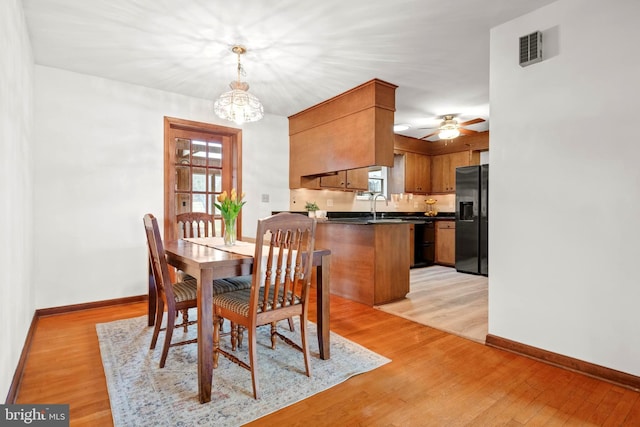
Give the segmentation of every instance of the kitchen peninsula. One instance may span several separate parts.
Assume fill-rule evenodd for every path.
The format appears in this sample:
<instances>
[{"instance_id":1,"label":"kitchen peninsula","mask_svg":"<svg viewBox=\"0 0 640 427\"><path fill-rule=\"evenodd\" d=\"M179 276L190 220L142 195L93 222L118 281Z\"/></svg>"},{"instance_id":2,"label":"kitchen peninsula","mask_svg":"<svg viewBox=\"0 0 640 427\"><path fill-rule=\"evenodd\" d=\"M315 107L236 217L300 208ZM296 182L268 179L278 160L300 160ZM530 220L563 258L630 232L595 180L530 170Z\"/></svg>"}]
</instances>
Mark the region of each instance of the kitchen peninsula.
<instances>
[{"instance_id":1,"label":"kitchen peninsula","mask_svg":"<svg viewBox=\"0 0 640 427\"><path fill-rule=\"evenodd\" d=\"M404 218L384 218L374 221L376 201L373 192L387 194L387 207L392 194L408 194L406 199L394 202L395 215L401 214L400 207L423 216L424 198L438 193L445 200L456 194L453 179L455 167L478 163L479 151L488 149L488 132L479 137L466 136L464 144L429 143L393 133L396 85L377 79L374 79L289 117L290 154L289 159L289 186L292 191L290 211L299 211L303 204L319 201L323 208L333 208L346 215L317 221L316 247L330 249L332 253L331 270L331 293L371 306L402 300L410 290L410 267L433 265L436 257L444 265L453 265L454 227L440 227L441 251L437 251L434 222L412 222ZM370 186L369 172L389 168L385 184L375 191ZM358 201L355 192L371 192L369 201ZM358 212L363 205L371 205L367 212ZM435 167L431 167L432 157L436 158Z\"/></svg>"},{"instance_id":2,"label":"kitchen peninsula","mask_svg":"<svg viewBox=\"0 0 640 427\"><path fill-rule=\"evenodd\" d=\"M344 219L340 220L318 221L316 233L316 248L331 248L332 255L331 268L331 293L355 301L371 306L383 304L403 299L409 291L410 258L409 253L410 223L402 221L390 222L383 220L374 222L363 219Z\"/></svg>"}]
</instances>

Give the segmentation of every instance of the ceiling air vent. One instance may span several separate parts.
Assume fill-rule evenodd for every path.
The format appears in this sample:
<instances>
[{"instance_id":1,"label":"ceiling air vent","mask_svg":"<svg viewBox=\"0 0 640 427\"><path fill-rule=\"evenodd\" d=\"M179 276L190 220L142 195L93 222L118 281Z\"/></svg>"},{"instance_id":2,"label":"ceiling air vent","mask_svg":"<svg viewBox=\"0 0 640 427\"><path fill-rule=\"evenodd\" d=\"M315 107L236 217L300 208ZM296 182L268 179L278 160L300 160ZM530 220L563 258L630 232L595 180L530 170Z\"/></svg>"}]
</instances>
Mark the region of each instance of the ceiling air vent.
<instances>
[{"instance_id":1,"label":"ceiling air vent","mask_svg":"<svg viewBox=\"0 0 640 427\"><path fill-rule=\"evenodd\" d=\"M519 64L523 67L542 61L542 33L539 31L536 32L520 37L520 45Z\"/></svg>"}]
</instances>

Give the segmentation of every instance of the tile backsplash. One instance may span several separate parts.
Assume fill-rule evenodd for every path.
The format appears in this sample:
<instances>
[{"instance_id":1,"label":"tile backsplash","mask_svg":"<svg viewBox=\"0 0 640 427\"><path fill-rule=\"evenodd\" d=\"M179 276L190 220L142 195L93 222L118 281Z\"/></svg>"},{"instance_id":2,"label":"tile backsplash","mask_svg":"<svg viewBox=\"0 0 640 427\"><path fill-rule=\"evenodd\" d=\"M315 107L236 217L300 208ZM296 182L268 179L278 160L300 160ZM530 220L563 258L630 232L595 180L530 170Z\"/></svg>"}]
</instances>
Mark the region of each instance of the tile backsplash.
<instances>
[{"instance_id":1,"label":"tile backsplash","mask_svg":"<svg viewBox=\"0 0 640 427\"><path fill-rule=\"evenodd\" d=\"M365 212L371 210L371 201L358 196L353 192L344 191L322 190L296 189L290 191L290 211L305 211L305 202L316 202L320 210L339 212L351 211L356 212ZM455 212L455 194L442 194L429 196L408 194L393 195L387 203L379 197L376 203L376 211L381 212L424 212L428 209L425 200L431 198L438 200L434 207L438 212Z\"/></svg>"}]
</instances>

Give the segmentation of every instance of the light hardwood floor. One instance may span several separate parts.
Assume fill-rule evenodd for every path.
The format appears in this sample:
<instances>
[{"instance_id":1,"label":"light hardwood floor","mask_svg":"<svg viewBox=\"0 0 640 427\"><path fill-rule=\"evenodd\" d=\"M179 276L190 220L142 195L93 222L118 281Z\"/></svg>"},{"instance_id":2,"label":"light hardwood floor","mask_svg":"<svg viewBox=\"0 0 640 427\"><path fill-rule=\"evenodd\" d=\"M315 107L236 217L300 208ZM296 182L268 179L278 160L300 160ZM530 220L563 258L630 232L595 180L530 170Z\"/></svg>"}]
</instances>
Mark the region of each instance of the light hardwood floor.
<instances>
[{"instance_id":1,"label":"light hardwood floor","mask_svg":"<svg viewBox=\"0 0 640 427\"><path fill-rule=\"evenodd\" d=\"M333 331L393 360L380 368L352 378L339 385L256 421L250 425L348 426L483 426L558 425L603 426L640 425L640 394L624 388L461 338L342 298L331 297L331 327ZM17 403L70 403L71 426L108 426L112 424L109 402L94 324L145 314L145 303L116 306L42 318L38 323L32 348L27 361Z\"/></svg>"},{"instance_id":2,"label":"light hardwood floor","mask_svg":"<svg viewBox=\"0 0 640 427\"><path fill-rule=\"evenodd\" d=\"M488 281L487 277L456 272L455 268L440 266L432 266L423 268L412 269L410 279L410 291L404 300L376 307L384 311L481 343L485 343L488 327Z\"/></svg>"}]
</instances>

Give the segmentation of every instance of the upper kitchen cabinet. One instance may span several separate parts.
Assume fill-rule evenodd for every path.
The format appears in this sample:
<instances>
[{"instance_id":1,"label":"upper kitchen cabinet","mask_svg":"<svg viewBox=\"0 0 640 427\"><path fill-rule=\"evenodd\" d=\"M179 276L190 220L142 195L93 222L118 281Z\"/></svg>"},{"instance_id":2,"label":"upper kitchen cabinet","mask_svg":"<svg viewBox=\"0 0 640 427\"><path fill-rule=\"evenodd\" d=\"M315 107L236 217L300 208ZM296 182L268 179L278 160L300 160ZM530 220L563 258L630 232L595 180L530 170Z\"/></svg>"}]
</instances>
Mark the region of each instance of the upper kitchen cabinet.
<instances>
[{"instance_id":1,"label":"upper kitchen cabinet","mask_svg":"<svg viewBox=\"0 0 640 427\"><path fill-rule=\"evenodd\" d=\"M450 193L455 192L455 172L457 167L468 166L472 164L478 164L479 160L479 152L475 151L462 151L453 153L431 156L431 189L432 193Z\"/></svg>"},{"instance_id":2,"label":"upper kitchen cabinet","mask_svg":"<svg viewBox=\"0 0 640 427\"><path fill-rule=\"evenodd\" d=\"M319 177L345 172L345 185L342 189L353 190L347 186L347 170L360 169L372 166L393 166L395 91L397 86L380 80L374 79L344 93L289 117L290 155L290 188L322 188Z\"/></svg>"},{"instance_id":3,"label":"upper kitchen cabinet","mask_svg":"<svg viewBox=\"0 0 640 427\"><path fill-rule=\"evenodd\" d=\"M431 192L431 182L430 175L431 165L430 156L411 152L405 152L405 192L409 193L424 194Z\"/></svg>"},{"instance_id":4,"label":"upper kitchen cabinet","mask_svg":"<svg viewBox=\"0 0 640 427\"><path fill-rule=\"evenodd\" d=\"M403 193L428 194L431 190L431 163L430 156L414 152L400 151L396 151L394 158L394 166L390 171L391 175L390 180L390 193Z\"/></svg>"},{"instance_id":5,"label":"upper kitchen cabinet","mask_svg":"<svg viewBox=\"0 0 640 427\"><path fill-rule=\"evenodd\" d=\"M479 164L480 152L489 150L489 131L457 138L453 142L441 141L427 141L401 135L395 135L395 159L394 166L390 171L389 189L391 193L401 193L405 192L419 194L444 193L455 193L455 171L457 167Z\"/></svg>"},{"instance_id":6,"label":"upper kitchen cabinet","mask_svg":"<svg viewBox=\"0 0 640 427\"><path fill-rule=\"evenodd\" d=\"M356 169L337 172L335 175L329 175L321 176L319 179L320 188L329 189L349 190L354 191L368 191L368 168L362 168L360 169Z\"/></svg>"},{"instance_id":7,"label":"upper kitchen cabinet","mask_svg":"<svg viewBox=\"0 0 640 427\"><path fill-rule=\"evenodd\" d=\"M394 167L389 170L389 189L390 193L403 193L428 194L431 190L431 162L430 157L427 152L428 143L424 141L401 135L395 135L394 150Z\"/></svg>"}]
</instances>

